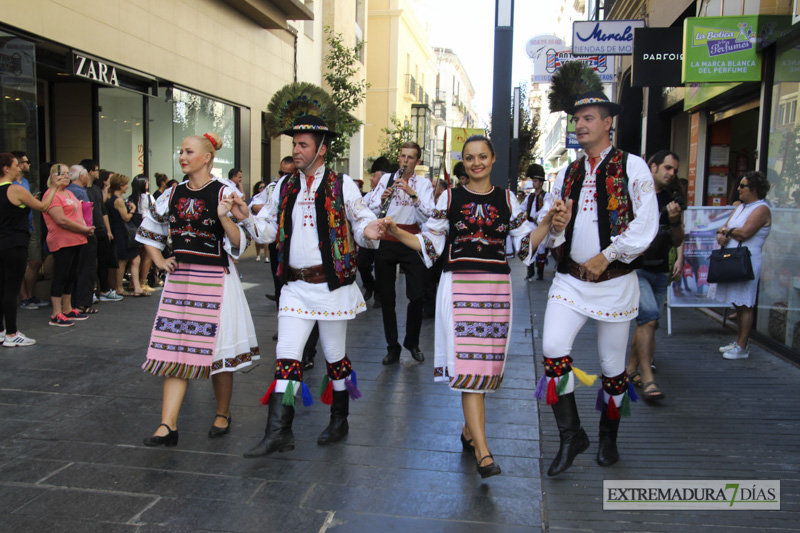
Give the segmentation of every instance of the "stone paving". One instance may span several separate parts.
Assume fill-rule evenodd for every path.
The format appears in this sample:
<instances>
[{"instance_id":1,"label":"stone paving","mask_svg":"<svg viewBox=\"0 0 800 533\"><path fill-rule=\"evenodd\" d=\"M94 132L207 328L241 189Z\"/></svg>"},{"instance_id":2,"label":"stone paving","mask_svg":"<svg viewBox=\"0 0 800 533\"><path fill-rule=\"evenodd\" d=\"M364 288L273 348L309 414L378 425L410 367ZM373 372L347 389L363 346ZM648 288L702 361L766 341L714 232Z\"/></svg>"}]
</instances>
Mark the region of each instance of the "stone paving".
<instances>
[{"instance_id":1,"label":"stone paving","mask_svg":"<svg viewBox=\"0 0 800 533\"><path fill-rule=\"evenodd\" d=\"M542 476L556 450L558 437L550 409L533 401L532 392L540 367L531 354L540 348L542 315L548 282L524 283L524 267L514 265L514 324L506 375L502 389L487 400L488 439L504 475L481 481L471 456L462 453L458 437L462 418L459 395L432 381L433 321L423 322L424 363L416 363L405 350L399 365L384 367L380 361L385 353L380 310L371 308L349 324L347 346L364 398L351 403L350 433L344 442L323 448L315 440L328 421L328 406L298 407L294 425L296 450L250 461L240 456L262 436L267 412L257 403L273 375L276 306L262 295L272 290L265 265L250 258L240 264L263 355L260 365L235 377L232 430L226 437L211 440L206 434L215 414L210 382L191 383L180 417L180 442L177 448L146 449L140 442L159 424L161 381L140 371L157 303L157 296L99 305L100 313L72 328L47 327L47 310L19 311L20 328L39 343L31 348L0 349L3 365L0 381L0 512L2 531L116 532L273 531L387 532L656 531L792 531L800 521L797 392L799 369L757 347L749 360L724 361L715 348L729 341L732 333L696 310L675 311L675 334L669 339L663 330L657 336L658 381L668 396L661 405L635 404L632 418L623 420L619 441L622 461L607 470L595 464L597 414L593 409L595 390L577 389L578 402L593 445L566 474L553 479ZM619 479L745 478L782 480L782 512L602 512L602 478ZM575 353L587 371L598 371L591 326L577 340ZM306 377L313 391L324 374L322 354ZM399 297L398 316L405 316L405 305Z\"/></svg>"}]
</instances>

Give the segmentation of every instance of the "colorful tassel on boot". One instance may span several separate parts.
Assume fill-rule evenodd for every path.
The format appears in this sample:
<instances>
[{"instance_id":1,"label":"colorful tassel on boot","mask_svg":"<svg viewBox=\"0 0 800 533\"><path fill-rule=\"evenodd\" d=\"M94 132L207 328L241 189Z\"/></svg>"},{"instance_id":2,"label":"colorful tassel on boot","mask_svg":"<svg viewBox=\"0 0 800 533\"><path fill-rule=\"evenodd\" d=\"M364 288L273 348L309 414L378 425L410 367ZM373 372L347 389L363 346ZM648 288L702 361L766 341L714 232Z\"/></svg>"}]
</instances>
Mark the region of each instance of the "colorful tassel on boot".
<instances>
[{"instance_id":1,"label":"colorful tassel on boot","mask_svg":"<svg viewBox=\"0 0 800 533\"><path fill-rule=\"evenodd\" d=\"M630 400L628 394L624 394L621 404L620 411L621 417L631 417Z\"/></svg>"},{"instance_id":2,"label":"colorful tassel on boot","mask_svg":"<svg viewBox=\"0 0 800 533\"><path fill-rule=\"evenodd\" d=\"M307 407L313 405L313 397L311 393L309 388L305 382L303 382L301 387L302 393L303 404Z\"/></svg>"},{"instance_id":3,"label":"colorful tassel on boot","mask_svg":"<svg viewBox=\"0 0 800 533\"><path fill-rule=\"evenodd\" d=\"M617 407L613 396L611 396L608 403L607 408L607 415L610 420L616 420L620 419L620 413Z\"/></svg>"},{"instance_id":4,"label":"colorful tassel on boot","mask_svg":"<svg viewBox=\"0 0 800 533\"><path fill-rule=\"evenodd\" d=\"M547 405L555 405L558 401L558 396L556 392L556 387L555 378L551 378L547 386L546 401Z\"/></svg>"},{"instance_id":5,"label":"colorful tassel on boot","mask_svg":"<svg viewBox=\"0 0 800 533\"><path fill-rule=\"evenodd\" d=\"M269 387L265 394L261 399L260 402L261 405L267 405L270 397L276 386L277 380L273 380L273 381Z\"/></svg>"},{"instance_id":6,"label":"colorful tassel on boot","mask_svg":"<svg viewBox=\"0 0 800 533\"><path fill-rule=\"evenodd\" d=\"M289 380L287 383L285 391L283 396L282 405L289 407L295 407L295 399L294 397L295 393L293 381Z\"/></svg>"},{"instance_id":7,"label":"colorful tassel on boot","mask_svg":"<svg viewBox=\"0 0 800 533\"><path fill-rule=\"evenodd\" d=\"M322 397L330 380L329 375L325 374L320 384L318 391L318 396Z\"/></svg>"},{"instance_id":8,"label":"colorful tassel on boot","mask_svg":"<svg viewBox=\"0 0 800 533\"><path fill-rule=\"evenodd\" d=\"M633 384L634 383L628 382L627 394L631 402L637 402L639 398L635 391L635 388Z\"/></svg>"},{"instance_id":9,"label":"colorful tassel on boot","mask_svg":"<svg viewBox=\"0 0 800 533\"><path fill-rule=\"evenodd\" d=\"M333 401L333 382L329 380L321 397L321 403L328 405L332 405Z\"/></svg>"},{"instance_id":10,"label":"colorful tassel on boot","mask_svg":"<svg viewBox=\"0 0 800 533\"><path fill-rule=\"evenodd\" d=\"M541 401L546 399L546 393L547 379L544 374L540 379L534 392L534 398Z\"/></svg>"},{"instance_id":11,"label":"colorful tassel on boot","mask_svg":"<svg viewBox=\"0 0 800 533\"><path fill-rule=\"evenodd\" d=\"M351 399L354 400L360 399L362 397L362 393L357 389L355 382L349 378L345 378L345 387Z\"/></svg>"},{"instance_id":12,"label":"colorful tassel on boot","mask_svg":"<svg viewBox=\"0 0 800 533\"><path fill-rule=\"evenodd\" d=\"M566 373L561 376L556 387L556 395L560 396L564 395L570 380L569 373Z\"/></svg>"},{"instance_id":13,"label":"colorful tassel on boot","mask_svg":"<svg viewBox=\"0 0 800 533\"><path fill-rule=\"evenodd\" d=\"M598 391L598 392L596 400L596 410L602 412L603 409L605 404L604 397L604 391L601 387Z\"/></svg>"},{"instance_id":14,"label":"colorful tassel on boot","mask_svg":"<svg viewBox=\"0 0 800 533\"><path fill-rule=\"evenodd\" d=\"M578 380L583 384L587 386L592 386L597 379L597 375L591 375L587 374L583 371L573 366L572 370Z\"/></svg>"},{"instance_id":15,"label":"colorful tassel on boot","mask_svg":"<svg viewBox=\"0 0 800 533\"><path fill-rule=\"evenodd\" d=\"M353 385L357 388L357 376L355 371L351 371L351 373L349 377L352 381Z\"/></svg>"}]
</instances>

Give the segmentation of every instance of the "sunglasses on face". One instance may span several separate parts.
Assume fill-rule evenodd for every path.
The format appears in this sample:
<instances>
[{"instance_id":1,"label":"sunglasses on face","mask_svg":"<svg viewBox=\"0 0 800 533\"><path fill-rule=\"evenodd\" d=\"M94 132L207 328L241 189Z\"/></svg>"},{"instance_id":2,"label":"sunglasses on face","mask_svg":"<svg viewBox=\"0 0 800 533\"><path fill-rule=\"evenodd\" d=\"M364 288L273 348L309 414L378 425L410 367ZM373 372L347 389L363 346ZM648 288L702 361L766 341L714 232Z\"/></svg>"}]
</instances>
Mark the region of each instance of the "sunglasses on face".
<instances>
[{"instance_id":1,"label":"sunglasses on face","mask_svg":"<svg viewBox=\"0 0 800 533\"><path fill-rule=\"evenodd\" d=\"M748 184L744 184L740 183L738 186L739 189L748 188L752 189L752 186Z\"/></svg>"}]
</instances>

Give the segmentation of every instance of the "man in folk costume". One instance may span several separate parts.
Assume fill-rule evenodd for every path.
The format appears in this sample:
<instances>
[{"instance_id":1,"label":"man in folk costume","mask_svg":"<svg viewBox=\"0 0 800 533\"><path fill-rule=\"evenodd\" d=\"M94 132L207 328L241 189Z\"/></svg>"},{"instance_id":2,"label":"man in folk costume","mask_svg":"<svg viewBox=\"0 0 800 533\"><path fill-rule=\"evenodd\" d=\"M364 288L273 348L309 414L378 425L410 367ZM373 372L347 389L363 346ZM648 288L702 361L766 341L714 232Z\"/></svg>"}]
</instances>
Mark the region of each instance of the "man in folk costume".
<instances>
[{"instance_id":1,"label":"man in folk costume","mask_svg":"<svg viewBox=\"0 0 800 533\"><path fill-rule=\"evenodd\" d=\"M320 388L323 403L331 404L331 422L318 438L319 445L340 441L348 433L349 398L360 397L351 363L345 352L347 322L367 308L356 284L356 241L361 246L374 248L383 232L374 215L364 204L359 190L351 179L337 174L325 166L323 160L332 137L337 136L319 116L303 115L292 121L291 127L280 132L293 138L293 155L297 170L279 181L267 205L252 219L255 239L263 244L278 240L278 275L285 284L280 294L275 378L261 402L270 408L264 438L244 456L257 457L295 448L292 427L295 393L302 388L303 404L308 405L313 401L302 374L301 357L306 340L315 324L319 325L320 340L327 363L327 374Z\"/></svg>"},{"instance_id":2,"label":"man in folk costume","mask_svg":"<svg viewBox=\"0 0 800 533\"><path fill-rule=\"evenodd\" d=\"M424 361L424 355L418 346L423 316L425 267L418 254L401 243L394 237L387 234L375 254L376 289L381 302L384 330L387 346L387 353L382 362L385 366L399 362L402 347L399 342L395 304L396 300L395 285L397 266L405 273L406 295L409 301L406 317L406 333L402 346L410 351L413 359L419 362ZM420 228L434 212L433 185L428 179L415 174L414 169L421 161L421 148L416 142L407 142L402 145L398 160L401 169L392 174L385 174L380 180L370 201L369 208L381 217L390 216L400 228L413 234L420 234Z\"/></svg>"},{"instance_id":3,"label":"man in folk costume","mask_svg":"<svg viewBox=\"0 0 800 533\"><path fill-rule=\"evenodd\" d=\"M562 245L556 276L550 290L544 319L543 336L544 374L538 384L535 396L552 406L560 434L560 448L548 471L548 475L554 476L568 469L576 456L589 448L589 439L581 426L574 395L575 378L590 386L596 377L589 376L572 366L571 348L577 334L590 317L596 321L598 333L598 351L602 373L602 386L598 392L596 407L601 413L597 462L602 466L610 466L619 460L616 442L620 416L630 416L629 402L637 399L627 378L625 358L631 320L638 315L639 293L635 261L647 248L658 230L658 209L652 176L646 163L641 158L611 147L610 138L613 117L621 111L621 106L608 100L601 90L591 90L601 85L598 78L594 86L578 83L584 92L572 90L563 95L563 80L554 79L550 95L551 111L565 111L573 117L578 141L586 154L558 174L551 195L541 213L546 213L554 199L563 199L571 216L566 228L558 234L551 233L551 245ZM589 75L584 67L575 62L568 72L580 69L577 77L582 83ZM570 98L565 94L579 94Z\"/></svg>"},{"instance_id":4,"label":"man in folk costume","mask_svg":"<svg viewBox=\"0 0 800 533\"><path fill-rule=\"evenodd\" d=\"M531 164L526 171L526 177L532 181L533 189L523 202L520 207L527 215L527 219L535 224L537 223L538 217L549 194L543 190L543 185L545 180L544 173L544 168L538 164ZM546 263L547 250L543 241L537 249L535 262L528 265L526 280L529 281L533 280L535 275L537 280L543 280L543 274Z\"/></svg>"}]
</instances>

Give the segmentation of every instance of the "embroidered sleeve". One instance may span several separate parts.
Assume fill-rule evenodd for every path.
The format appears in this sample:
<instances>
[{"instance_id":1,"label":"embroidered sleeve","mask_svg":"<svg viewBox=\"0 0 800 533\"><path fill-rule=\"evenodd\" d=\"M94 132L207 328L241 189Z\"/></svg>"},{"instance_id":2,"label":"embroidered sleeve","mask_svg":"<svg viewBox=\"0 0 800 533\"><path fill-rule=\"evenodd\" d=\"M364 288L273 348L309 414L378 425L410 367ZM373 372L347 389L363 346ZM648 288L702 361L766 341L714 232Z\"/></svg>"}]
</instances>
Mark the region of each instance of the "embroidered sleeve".
<instances>
[{"instance_id":1,"label":"embroidered sleeve","mask_svg":"<svg viewBox=\"0 0 800 533\"><path fill-rule=\"evenodd\" d=\"M555 201L562 198L562 192L566 171L566 167L559 172L551 190L545 197L542 207L538 213L537 218L538 225L544 217L551 209ZM543 244L545 248L556 248L565 242L565 231L557 232L551 228L546 238L544 239Z\"/></svg>"},{"instance_id":2,"label":"embroidered sleeve","mask_svg":"<svg viewBox=\"0 0 800 533\"><path fill-rule=\"evenodd\" d=\"M392 174L385 173L381 178L375 188L368 194L370 198L369 203L367 207L377 216L380 212L381 204L382 206L381 196L386 189L386 185Z\"/></svg>"},{"instance_id":3,"label":"embroidered sleeve","mask_svg":"<svg viewBox=\"0 0 800 533\"><path fill-rule=\"evenodd\" d=\"M422 226L433 215L435 206L433 194L433 188L431 182L425 178L417 177L415 190L418 197L415 205L416 209L416 221L419 226Z\"/></svg>"},{"instance_id":4,"label":"embroidered sleeve","mask_svg":"<svg viewBox=\"0 0 800 533\"><path fill-rule=\"evenodd\" d=\"M269 244L276 240L278 229L278 212L280 197L280 193L283 183L286 178L284 176L277 184L273 186L264 206L257 214L253 215L249 218L250 224L246 226L249 232L257 243L264 244Z\"/></svg>"},{"instance_id":5,"label":"embroidered sleeve","mask_svg":"<svg viewBox=\"0 0 800 533\"><path fill-rule=\"evenodd\" d=\"M608 261L620 260L625 263L630 263L647 249L658 231L658 204L651 173L643 159L629 154L627 163L628 183L628 193L633 205L635 217L621 234L612 238L611 244L602 252Z\"/></svg>"},{"instance_id":6,"label":"embroidered sleeve","mask_svg":"<svg viewBox=\"0 0 800 533\"><path fill-rule=\"evenodd\" d=\"M439 198L434 210L434 215L425 224L424 231L416 236L419 241L421 246L420 255L426 267L430 268L442 253L445 247L450 224L447 214L449 209L450 195L450 190L443 193Z\"/></svg>"},{"instance_id":7,"label":"embroidered sleeve","mask_svg":"<svg viewBox=\"0 0 800 533\"><path fill-rule=\"evenodd\" d=\"M170 199L174 190L173 186L160 195L156 202L150 204L150 208L146 211L142 213L143 219L136 235L136 241L142 244L152 246L162 251L166 245L169 232L169 207Z\"/></svg>"},{"instance_id":8,"label":"embroidered sleeve","mask_svg":"<svg viewBox=\"0 0 800 533\"><path fill-rule=\"evenodd\" d=\"M346 216L351 226L353 236L357 244L362 247L376 249L381 241L368 239L364 235L364 231L368 224L376 219L376 215L367 207L357 186L350 177L345 176L342 182Z\"/></svg>"}]
</instances>

